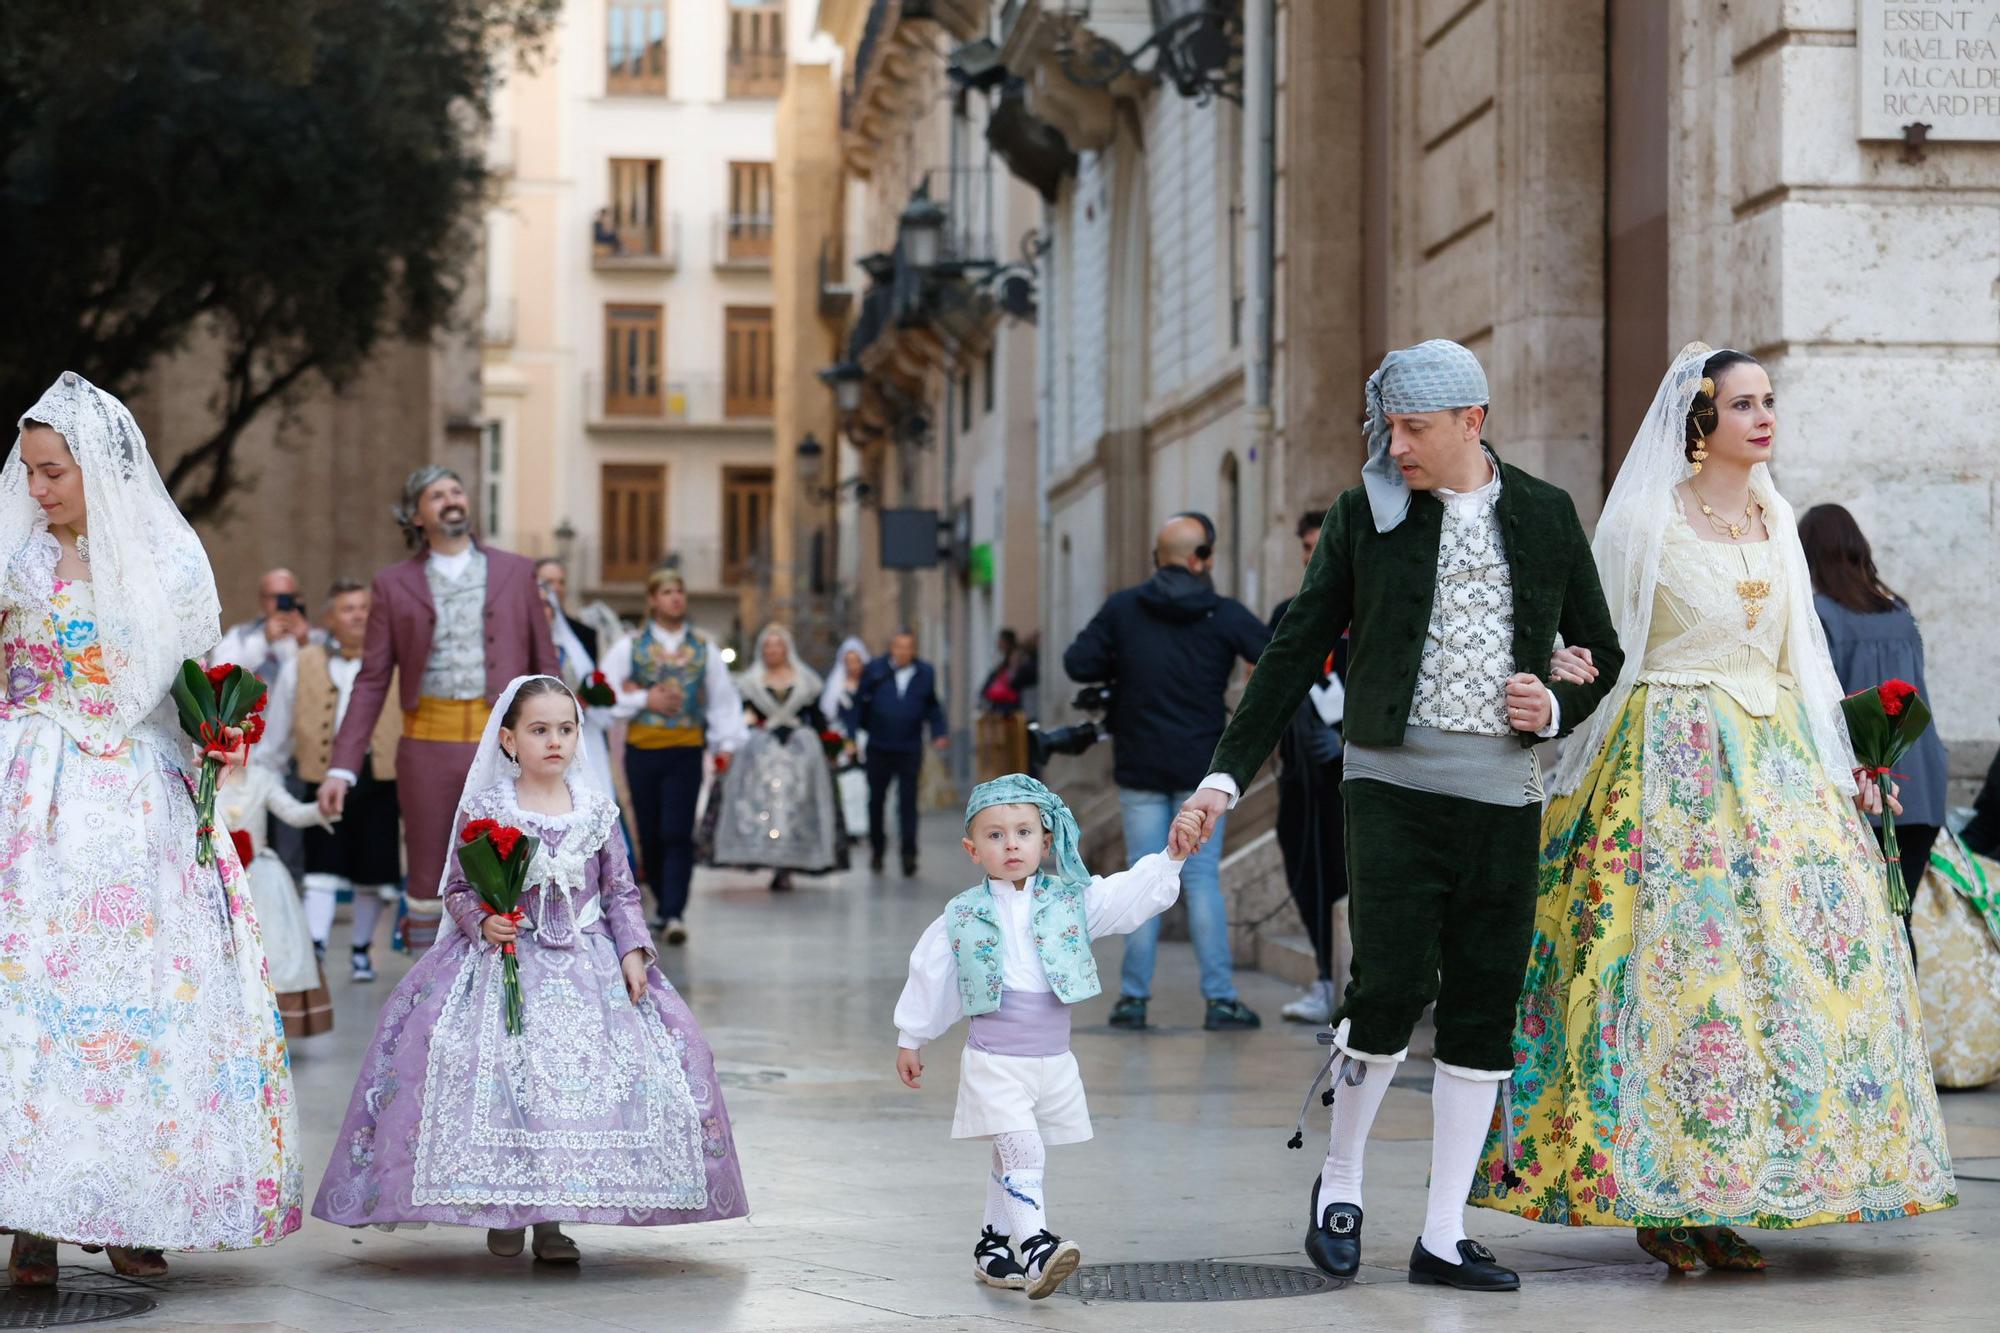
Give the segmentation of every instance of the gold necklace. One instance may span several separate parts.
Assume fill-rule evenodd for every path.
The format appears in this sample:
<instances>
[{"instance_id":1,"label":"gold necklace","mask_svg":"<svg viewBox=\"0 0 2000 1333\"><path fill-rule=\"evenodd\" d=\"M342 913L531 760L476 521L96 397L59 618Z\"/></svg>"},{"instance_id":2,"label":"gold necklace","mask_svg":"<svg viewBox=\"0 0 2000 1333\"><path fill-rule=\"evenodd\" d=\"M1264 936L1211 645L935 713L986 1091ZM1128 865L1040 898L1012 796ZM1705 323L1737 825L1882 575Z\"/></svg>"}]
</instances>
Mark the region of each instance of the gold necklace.
<instances>
[{"instance_id":1,"label":"gold necklace","mask_svg":"<svg viewBox=\"0 0 2000 1333\"><path fill-rule=\"evenodd\" d=\"M1690 492L1704 516L1717 533L1725 533L1733 541L1740 541L1755 522L1753 511L1755 504L1754 497L1747 499L1743 515L1743 523L1738 525L1720 517L1702 497L1690 481L1688 485Z\"/></svg>"}]
</instances>

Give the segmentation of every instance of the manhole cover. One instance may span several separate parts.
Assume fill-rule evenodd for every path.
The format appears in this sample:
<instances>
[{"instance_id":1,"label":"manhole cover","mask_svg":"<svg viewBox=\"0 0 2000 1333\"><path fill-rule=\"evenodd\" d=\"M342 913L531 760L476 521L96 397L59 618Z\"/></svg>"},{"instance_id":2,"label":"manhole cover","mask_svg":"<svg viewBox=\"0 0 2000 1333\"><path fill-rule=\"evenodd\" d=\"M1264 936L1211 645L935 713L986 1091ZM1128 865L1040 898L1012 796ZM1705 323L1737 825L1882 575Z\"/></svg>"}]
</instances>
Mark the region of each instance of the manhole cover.
<instances>
[{"instance_id":1,"label":"manhole cover","mask_svg":"<svg viewBox=\"0 0 2000 1333\"><path fill-rule=\"evenodd\" d=\"M1330 1289L1334 1281L1316 1270L1272 1265L1205 1261L1172 1261L1090 1265L1082 1266L1058 1289L1060 1293L1087 1301L1196 1302L1265 1299L1309 1295Z\"/></svg>"},{"instance_id":2,"label":"manhole cover","mask_svg":"<svg viewBox=\"0 0 2000 1333\"><path fill-rule=\"evenodd\" d=\"M64 1288L24 1288L10 1287L0 1291L0 1329L46 1329L133 1317L152 1310L156 1302L146 1297L113 1292L80 1290Z\"/></svg>"}]
</instances>

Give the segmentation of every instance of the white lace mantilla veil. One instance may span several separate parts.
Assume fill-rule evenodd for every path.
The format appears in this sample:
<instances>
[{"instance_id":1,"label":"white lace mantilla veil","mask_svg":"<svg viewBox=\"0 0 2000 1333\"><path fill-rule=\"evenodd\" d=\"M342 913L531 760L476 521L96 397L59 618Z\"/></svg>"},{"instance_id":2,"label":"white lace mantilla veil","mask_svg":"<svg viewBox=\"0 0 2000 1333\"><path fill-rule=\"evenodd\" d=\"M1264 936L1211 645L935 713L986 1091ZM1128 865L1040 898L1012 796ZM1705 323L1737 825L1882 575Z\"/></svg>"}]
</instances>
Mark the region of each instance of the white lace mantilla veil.
<instances>
[{"instance_id":1,"label":"white lace mantilla veil","mask_svg":"<svg viewBox=\"0 0 2000 1333\"><path fill-rule=\"evenodd\" d=\"M1604 745L1643 668L1668 523L1682 520L1673 489L1694 474L1685 449L1686 418L1702 378L1702 367L1715 349L1695 341L1677 353L1627 454L1597 522L1592 551L1625 660L1617 681L1587 721L1564 742L1552 789L1559 795L1573 792ZM1778 493L1767 463L1752 468L1751 489L1763 508L1776 571L1787 583L1786 653L1807 710L1810 733L1831 785L1848 796L1855 791L1852 750L1840 704L1842 692L1813 602L1812 587L1791 505Z\"/></svg>"},{"instance_id":2,"label":"white lace mantilla veil","mask_svg":"<svg viewBox=\"0 0 2000 1333\"><path fill-rule=\"evenodd\" d=\"M465 813L473 801L514 774L498 739L502 721L520 689L532 680L544 679L553 681L569 694L569 687L558 678L544 675L525 675L512 680L498 698L483 729L480 743L454 812L454 829L458 816ZM611 793L600 791L593 779L589 762L587 729L579 725L577 750L568 767L566 778L576 809L580 812L593 796L615 801ZM439 881L438 896L442 900L457 860L449 852Z\"/></svg>"},{"instance_id":3,"label":"white lace mantilla veil","mask_svg":"<svg viewBox=\"0 0 2000 1333\"><path fill-rule=\"evenodd\" d=\"M112 694L114 724L126 736L152 720L171 738L178 735L170 713L169 691L184 659L204 657L220 641L220 608L212 569L202 544L169 495L131 412L116 398L73 372L65 372L19 420L43 423L63 436L83 478L96 631ZM47 605L52 561L34 551L50 524L31 496L18 430L16 444L0 474L0 559L5 559L6 603L16 606Z\"/></svg>"}]
</instances>

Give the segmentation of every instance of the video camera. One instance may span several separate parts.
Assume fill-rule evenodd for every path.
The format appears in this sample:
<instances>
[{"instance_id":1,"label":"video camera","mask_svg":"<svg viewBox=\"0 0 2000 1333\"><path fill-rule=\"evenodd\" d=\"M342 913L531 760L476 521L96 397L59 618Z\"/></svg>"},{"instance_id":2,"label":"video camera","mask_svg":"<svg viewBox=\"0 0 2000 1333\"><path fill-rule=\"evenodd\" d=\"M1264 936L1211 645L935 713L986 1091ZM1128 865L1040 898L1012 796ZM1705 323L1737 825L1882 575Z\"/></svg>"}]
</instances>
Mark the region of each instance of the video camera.
<instances>
[{"instance_id":1,"label":"video camera","mask_svg":"<svg viewBox=\"0 0 2000 1333\"><path fill-rule=\"evenodd\" d=\"M1038 768L1046 764L1051 755L1079 755L1112 735L1109 728L1101 719L1043 731L1038 724L1030 723L1027 729L1032 762ZM1079 690L1072 701L1072 707L1083 712L1100 713L1107 711L1112 704L1114 685L1087 685Z\"/></svg>"}]
</instances>

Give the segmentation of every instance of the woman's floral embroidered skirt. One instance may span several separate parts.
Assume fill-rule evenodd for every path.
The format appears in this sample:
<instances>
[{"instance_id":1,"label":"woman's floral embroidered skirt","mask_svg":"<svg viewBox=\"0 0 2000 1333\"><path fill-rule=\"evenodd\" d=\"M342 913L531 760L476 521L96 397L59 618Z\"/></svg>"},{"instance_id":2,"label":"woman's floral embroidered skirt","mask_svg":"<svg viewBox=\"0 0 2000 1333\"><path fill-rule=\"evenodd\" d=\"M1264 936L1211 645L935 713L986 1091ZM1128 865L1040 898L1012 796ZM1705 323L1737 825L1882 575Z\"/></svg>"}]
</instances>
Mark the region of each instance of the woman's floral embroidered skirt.
<instances>
[{"instance_id":1,"label":"woman's floral embroidered skirt","mask_svg":"<svg viewBox=\"0 0 2000 1333\"><path fill-rule=\"evenodd\" d=\"M1879 856L1847 799L1824 783L1797 695L1785 690L1776 716L1751 717L1724 691L1680 685L1634 689L1602 754L1574 793L1554 799L1545 813L1536 931L1517 1018L1512 1106L1518 1188L1505 1185L1497 1118L1471 1201L1553 1224L1639 1226L1730 1224L1774 1228L1879 1220L1953 1206L1955 1187L1901 924L1889 913Z\"/></svg>"}]
</instances>

